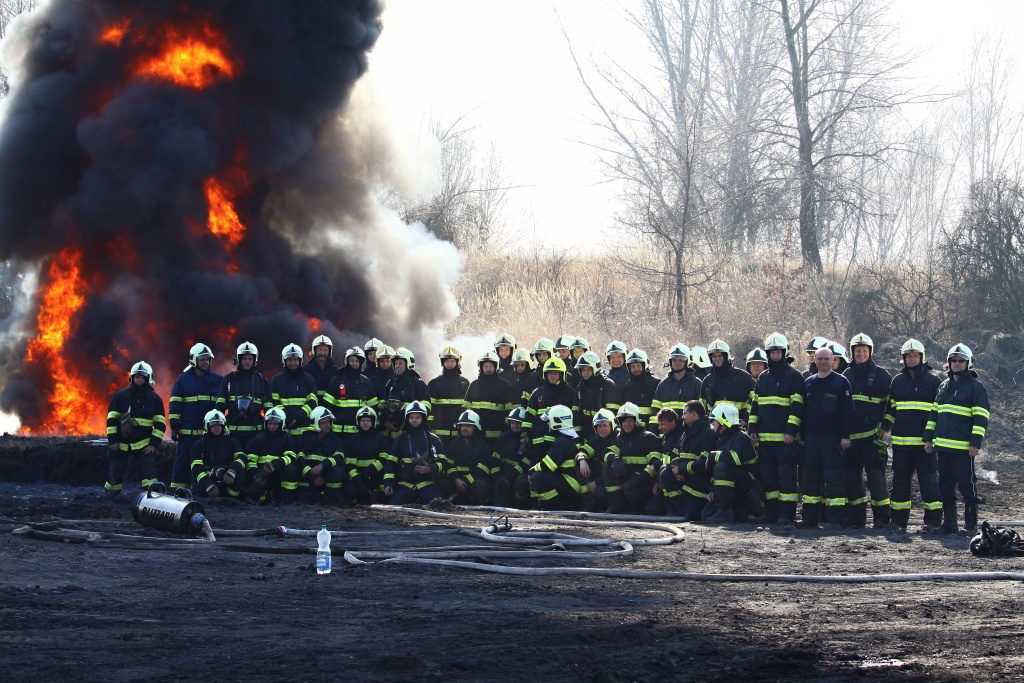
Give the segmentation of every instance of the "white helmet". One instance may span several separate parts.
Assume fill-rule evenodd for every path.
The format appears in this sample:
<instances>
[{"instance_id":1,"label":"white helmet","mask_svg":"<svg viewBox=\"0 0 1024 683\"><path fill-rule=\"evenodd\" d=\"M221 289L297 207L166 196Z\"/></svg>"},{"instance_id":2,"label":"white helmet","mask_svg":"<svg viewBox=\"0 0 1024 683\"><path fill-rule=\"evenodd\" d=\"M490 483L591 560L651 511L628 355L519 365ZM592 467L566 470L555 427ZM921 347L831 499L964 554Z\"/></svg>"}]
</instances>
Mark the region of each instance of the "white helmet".
<instances>
[{"instance_id":1,"label":"white helmet","mask_svg":"<svg viewBox=\"0 0 1024 683\"><path fill-rule=\"evenodd\" d=\"M311 342L311 355L315 356L316 346L325 345L329 348L328 358L331 358L333 354L333 342L327 335L319 335Z\"/></svg>"},{"instance_id":2,"label":"white helmet","mask_svg":"<svg viewBox=\"0 0 1024 683\"><path fill-rule=\"evenodd\" d=\"M735 405L723 403L718 403L712 410L710 414L710 420L715 421L727 428L731 427L739 423L739 411Z\"/></svg>"},{"instance_id":3,"label":"white helmet","mask_svg":"<svg viewBox=\"0 0 1024 683\"><path fill-rule=\"evenodd\" d=\"M254 356L254 368L258 361L258 357L259 353L256 345L247 341L240 344L237 348L233 363L238 366L240 357L247 354Z\"/></svg>"},{"instance_id":4,"label":"white helmet","mask_svg":"<svg viewBox=\"0 0 1024 683\"><path fill-rule=\"evenodd\" d=\"M290 343L283 348L281 354L282 364L284 365L286 360L289 358L296 358L300 360L303 358L303 353L300 347L296 344Z\"/></svg>"},{"instance_id":5,"label":"white helmet","mask_svg":"<svg viewBox=\"0 0 1024 683\"><path fill-rule=\"evenodd\" d=\"M212 360L214 356L211 350L207 345L200 343L196 343L190 348L189 355L189 362L192 367L196 367L199 360L204 357Z\"/></svg>"},{"instance_id":6,"label":"white helmet","mask_svg":"<svg viewBox=\"0 0 1024 683\"><path fill-rule=\"evenodd\" d=\"M614 426L616 419L615 415L609 410L605 408L602 408L595 413L592 422L595 427L600 423L606 423Z\"/></svg>"},{"instance_id":7,"label":"white helmet","mask_svg":"<svg viewBox=\"0 0 1024 683\"><path fill-rule=\"evenodd\" d=\"M284 411L279 407L275 406L267 410L264 415L264 423L271 420L276 420L283 426L287 420Z\"/></svg>"},{"instance_id":8,"label":"white helmet","mask_svg":"<svg viewBox=\"0 0 1024 683\"><path fill-rule=\"evenodd\" d=\"M461 425L469 425L474 426L477 430L481 432L483 431L479 415L474 410L465 410L459 417L455 425L457 427Z\"/></svg>"},{"instance_id":9,"label":"white helmet","mask_svg":"<svg viewBox=\"0 0 1024 683\"><path fill-rule=\"evenodd\" d=\"M315 407L310 414L311 424L314 428L318 427L320 422L325 419L329 419L334 423L335 417L329 409L323 406Z\"/></svg>"},{"instance_id":10,"label":"white helmet","mask_svg":"<svg viewBox=\"0 0 1024 683\"><path fill-rule=\"evenodd\" d=\"M565 429L571 429L573 426L573 414L571 409L563 405L554 405L545 414L541 416L541 420L549 423L552 430L559 431Z\"/></svg>"},{"instance_id":11,"label":"white helmet","mask_svg":"<svg viewBox=\"0 0 1024 683\"><path fill-rule=\"evenodd\" d=\"M225 415L220 411L215 409L207 412L204 417L204 426L206 431L208 432L211 425L218 424L224 427L224 432L227 433L226 419Z\"/></svg>"},{"instance_id":12,"label":"white helmet","mask_svg":"<svg viewBox=\"0 0 1024 683\"><path fill-rule=\"evenodd\" d=\"M140 361L132 366L130 373L130 379L136 375L142 375L146 377L151 385L155 384L152 367L146 361Z\"/></svg>"}]
</instances>

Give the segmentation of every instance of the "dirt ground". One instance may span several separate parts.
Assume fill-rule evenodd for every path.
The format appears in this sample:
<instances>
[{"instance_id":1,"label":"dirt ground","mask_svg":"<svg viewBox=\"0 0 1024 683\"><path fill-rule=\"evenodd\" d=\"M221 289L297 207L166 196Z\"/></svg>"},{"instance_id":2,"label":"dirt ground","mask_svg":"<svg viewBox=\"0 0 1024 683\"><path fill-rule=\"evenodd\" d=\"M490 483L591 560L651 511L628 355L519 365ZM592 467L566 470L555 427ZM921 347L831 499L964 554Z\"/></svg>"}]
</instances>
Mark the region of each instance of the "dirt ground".
<instances>
[{"instance_id":1,"label":"dirt ground","mask_svg":"<svg viewBox=\"0 0 1024 683\"><path fill-rule=\"evenodd\" d=\"M489 520L452 521L428 519L388 510L251 507L229 501L206 502L206 512L215 529L319 528L320 523L341 531L451 531L446 533L336 535L333 543L335 570L330 576L315 575L312 554L276 554L269 551L314 550L314 539L219 536L217 543L182 549L143 549L36 540L8 532L25 524L61 520L64 528L175 538L134 524L128 504L100 500L100 487L0 482L0 678L6 681L67 680L143 681L215 680L480 681L542 680L635 681L772 681L776 680L953 681L1020 680L1024 656L1024 588L1020 581L838 584L709 582L594 576L506 576L461 568L390 562L344 567L342 550L481 545L480 556L496 547L454 532L460 526L479 531ZM706 573L828 574L1002 571L1024 572L1024 558L977 559L968 554L968 537L911 534L901 539L871 530L840 532L759 530L751 524L720 527L681 524L686 540L669 546L638 546L631 557L474 560L519 567L580 567ZM1024 519L1024 468L1018 456L996 454L984 464L994 482L981 481L983 519ZM594 538L636 539L663 537L663 532L630 528L540 527L514 521L517 530L545 529ZM264 552L231 550L241 544Z\"/></svg>"}]
</instances>

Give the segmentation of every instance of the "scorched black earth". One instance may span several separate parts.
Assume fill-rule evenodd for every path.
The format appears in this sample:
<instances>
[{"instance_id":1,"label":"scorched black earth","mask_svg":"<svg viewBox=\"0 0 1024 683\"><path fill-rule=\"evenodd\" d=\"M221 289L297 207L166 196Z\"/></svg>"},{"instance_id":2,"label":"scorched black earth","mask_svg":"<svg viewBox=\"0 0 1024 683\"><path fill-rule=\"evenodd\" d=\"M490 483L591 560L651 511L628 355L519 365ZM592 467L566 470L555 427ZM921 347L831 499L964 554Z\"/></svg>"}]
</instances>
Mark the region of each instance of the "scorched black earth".
<instances>
[{"instance_id":1,"label":"scorched black earth","mask_svg":"<svg viewBox=\"0 0 1024 683\"><path fill-rule=\"evenodd\" d=\"M952 681L1020 680L1023 590L1020 581L839 584L731 583L576 576L509 576L456 568L383 561L346 568L343 551L486 544L455 532L460 526L478 531L489 521L430 519L390 510L251 507L217 499L204 505L215 530L223 531L216 543L178 549L148 549L38 540L8 532L32 522L42 531L64 528L173 539L133 523L128 503L101 502L99 487L4 483L0 485L0 517L7 533L0 534L0 648L5 680L169 681L182 679L263 681L314 678L357 681L566 680L619 681L923 680ZM720 527L684 524L685 542L666 546L637 547L633 556L581 561L484 559L490 545L474 561L529 567L581 566L620 569L718 573L823 574L990 571L1024 571L1022 558L976 559L967 552L967 537L911 534L901 539L871 530L839 533L761 530L751 524ZM313 567L314 538L228 537L230 529L319 528L322 523L335 530L381 533L334 536L334 573L317 577ZM1020 470L999 472L999 485L982 481L983 519L1024 519ZM664 533L629 528L597 529L564 527L558 532L600 538L655 538ZM410 530L452 531L432 534L383 534ZM513 522L518 530L556 529ZM306 554L270 553L304 548Z\"/></svg>"}]
</instances>

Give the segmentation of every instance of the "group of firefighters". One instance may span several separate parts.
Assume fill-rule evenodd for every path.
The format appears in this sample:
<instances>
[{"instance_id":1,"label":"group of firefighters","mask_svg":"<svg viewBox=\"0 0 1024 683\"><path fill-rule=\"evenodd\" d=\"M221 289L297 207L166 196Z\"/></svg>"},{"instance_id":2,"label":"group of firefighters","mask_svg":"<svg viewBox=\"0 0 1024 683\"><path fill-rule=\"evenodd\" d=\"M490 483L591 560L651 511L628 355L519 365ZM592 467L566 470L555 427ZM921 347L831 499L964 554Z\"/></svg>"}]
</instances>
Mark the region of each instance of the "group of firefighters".
<instances>
[{"instance_id":1,"label":"group of firefighters","mask_svg":"<svg viewBox=\"0 0 1024 683\"><path fill-rule=\"evenodd\" d=\"M869 502L874 527L904 534L910 517L912 477L917 474L926 533L958 532L957 487L964 501L964 530L976 531L979 505L974 465L989 419L988 393L974 371L972 350L959 342L947 354L944 380L932 372L922 343L912 338L901 347L902 369L894 377L874 363L874 343L865 333L853 336L849 349L819 336L807 344L808 371L798 372L785 335L774 333L746 356L745 368L735 367L729 345L718 338L706 347L673 346L667 354L667 376L656 379L646 353L616 340L606 346L604 362L583 338L567 335L522 349L505 333L477 360L478 378L471 383L462 376L460 351L449 345L440 352L441 374L426 383L415 370L415 356L406 348L393 349L377 339L346 350L336 366L332 340L321 334L312 341L309 361L297 344L288 344L281 352L283 370L270 380L257 370L258 350L250 341L237 346L234 370L223 377L211 370L212 350L199 342L189 350L189 365L171 389L169 421L153 385L153 370L144 360L132 366L130 385L113 396L106 421L110 458L106 492L119 496L130 457L137 459L144 488L157 480L155 453L168 427L177 446L170 486L187 487L197 496L225 496L257 503L342 505L425 503L443 497L457 504L671 516L712 523L743 522L832 529L865 527ZM886 487L889 444L892 448L892 489Z\"/></svg>"}]
</instances>

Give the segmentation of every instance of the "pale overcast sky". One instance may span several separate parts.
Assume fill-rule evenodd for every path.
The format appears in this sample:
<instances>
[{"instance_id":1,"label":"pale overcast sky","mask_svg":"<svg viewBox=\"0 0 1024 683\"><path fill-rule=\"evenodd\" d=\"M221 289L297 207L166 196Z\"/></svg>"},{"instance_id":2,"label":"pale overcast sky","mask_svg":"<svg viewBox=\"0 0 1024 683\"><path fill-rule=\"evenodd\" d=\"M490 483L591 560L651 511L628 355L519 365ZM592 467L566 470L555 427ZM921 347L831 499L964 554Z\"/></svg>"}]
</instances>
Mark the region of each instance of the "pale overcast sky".
<instances>
[{"instance_id":1,"label":"pale overcast sky","mask_svg":"<svg viewBox=\"0 0 1024 683\"><path fill-rule=\"evenodd\" d=\"M557 234L569 229L603 229L610 224L611 207L593 151L578 142L595 139L595 131L581 123L590 105L574 75L558 22L563 21L579 55L605 51L624 61L642 48L623 42L621 11L611 0L532 0L528 2L464 0L388 0L384 16L385 30L370 59L376 109L385 110L408 131L414 131L434 116L450 121L466 113L482 139L496 141L514 182L534 187L517 191L516 206L535 217L539 233ZM1024 0L892 0L892 18L899 24L906 48L923 52L919 70L938 89L953 89L975 32L1015 31L1024 24Z\"/></svg>"}]
</instances>

